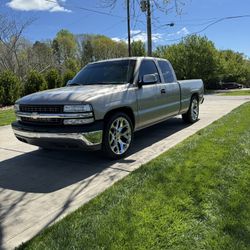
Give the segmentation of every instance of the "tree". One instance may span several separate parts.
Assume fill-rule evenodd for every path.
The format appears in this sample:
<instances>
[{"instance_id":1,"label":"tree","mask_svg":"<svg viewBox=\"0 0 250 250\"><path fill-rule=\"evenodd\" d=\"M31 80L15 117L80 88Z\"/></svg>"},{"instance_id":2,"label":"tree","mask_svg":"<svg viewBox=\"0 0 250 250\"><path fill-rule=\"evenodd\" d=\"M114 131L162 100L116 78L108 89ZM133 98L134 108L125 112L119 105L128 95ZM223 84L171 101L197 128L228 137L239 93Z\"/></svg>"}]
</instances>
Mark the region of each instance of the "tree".
<instances>
[{"instance_id":1,"label":"tree","mask_svg":"<svg viewBox=\"0 0 250 250\"><path fill-rule=\"evenodd\" d=\"M201 37L196 35L193 35L186 38L178 44L167 46L157 48L155 52L156 56L165 58L171 61L177 75L178 79L185 79L202 78L207 87L208 86L219 81L218 76L220 68L220 63L218 53L213 43L205 37Z\"/></svg>"},{"instance_id":2,"label":"tree","mask_svg":"<svg viewBox=\"0 0 250 250\"><path fill-rule=\"evenodd\" d=\"M246 59L245 62L244 66L246 70L246 82L245 83L246 87L250 87L250 60L248 59Z\"/></svg>"},{"instance_id":3,"label":"tree","mask_svg":"<svg viewBox=\"0 0 250 250\"><path fill-rule=\"evenodd\" d=\"M246 84L248 78L249 72L249 64L246 59L245 59L243 54L235 52L231 50L224 50L219 52L222 67L221 80L224 82L238 82L244 84Z\"/></svg>"},{"instance_id":4,"label":"tree","mask_svg":"<svg viewBox=\"0 0 250 250\"><path fill-rule=\"evenodd\" d=\"M162 12L168 13L174 10L177 14L181 14L182 9L185 4L185 1L183 0L163 0L165 1L159 0L152 0L151 3L152 4L156 7L156 9ZM110 8L112 9L116 6L117 2L117 0L100 0L102 7L106 8ZM131 1L132 9L136 10L136 5L140 2L138 1Z\"/></svg>"},{"instance_id":5,"label":"tree","mask_svg":"<svg viewBox=\"0 0 250 250\"><path fill-rule=\"evenodd\" d=\"M54 88L61 87L62 85L62 79L60 75L59 74L57 69L53 68L54 69L50 69L47 73L45 77L47 83L48 89L52 89Z\"/></svg>"},{"instance_id":6,"label":"tree","mask_svg":"<svg viewBox=\"0 0 250 250\"><path fill-rule=\"evenodd\" d=\"M5 70L9 70L16 74L20 76L20 70L22 63L22 62L19 57L19 53L21 49L22 45L22 36L24 31L33 21L34 20L30 19L24 22L19 21L21 20L16 20L0 14L0 24L1 22L0 31L0 55L1 53L0 60L0 72Z\"/></svg>"},{"instance_id":7,"label":"tree","mask_svg":"<svg viewBox=\"0 0 250 250\"><path fill-rule=\"evenodd\" d=\"M25 95L26 95L39 91L47 89L47 84L42 74L41 74L35 70L31 70L28 74L27 79L25 83L24 90Z\"/></svg>"},{"instance_id":8,"label":"tree","mask_svg":"<svg viewBox=\"0 0 250 250\"><path fill-rule=\"evenodd\" d=\"M146 43L144 43L140 40L138 41L133 41L131 44L131 51L132 56L144 56L146 55L145 44Z\"/></svg>"},{"instance_id":9,"label":"tree","mask_svg":"<svg viewBox=\"0 0 250 250\"><path fill-rule=\"evenodd\" d=\"M67 30L62 29L57 33L56 37L53 41L52 46L55 56L56 55L58 63L60 64L64 62L68 59L70 58L74 58L75 56L77 45L74 35Z\"/></svg>"},{"instance_id":10,"label":"tree","mask_svg":"<svg viewBox=\"0 0 250 250\"><path fill-rule=\"evenodd\" d=\"M9 105L14 104L15 101L20 97L21 91L21 85L20 81L16 75L13 72L9 71L5 71L0 74L0 104L5 105Z\"/></svg>"},{"instance_id":11,"label":"tree","mask_svg":"<svg viewBox=\"0 0 250 250\"><path fill-rule=\"evenodd\" d=\"M61 53L59 45L59 43L55 38L52 42L51 48L52 46L53 56L54 56L57 67L59 67L61 64Z\"/></svg>"},{"instance_id":12,"label":"tree","mask_svg":"<svg viewBox=\"0 0 250 250\"><path fill-rule=\"evenodd\" d=\"M82 62L82 66L84 66L93 60L94 56L94 53L92 45L90 40L88 40L84 43L83 48Z\"/></svg>"},{"instance_id":13,"label":"tree","mask_svg":"<svg viewBox=\"0 0 250 250\"><path fill-rule=\"evenodd\" d=\"M21 66L20 67L20 74L22 78L22 79L26 79L27 73L31 70L35 70L41 73L45 72L47 69L55 65L55 62L50 44L48 43L50 42L43 42L37 41L33 44L32 44L27 40L22 43L26 45L22 47L24 48L19 52L19 57L22 62Z\"/></svg>"},{"instance_id":14,"label":"tree","mask_svg":"<svg viewBox=\"0 0 250 250\"><path fill-rule=\"evenodd\" d=\"M108 37L101 35L85 35L83 40L82 41L82 45L83 49L81 59L82 63L82 67L83 66L90 62L95 61L106 59L113 58L123 57L127 55L127 46L125 42L118 42L113 40Z\"/></svg>"},{"instance_id":15,"label":"tree","mask_svg":"<svg viewBox=\"0 0 250 250\"><path fill-rule=\"evenodd\" d=\"M127 55L127 45L123 42L117 42L105 36L99 35L97 35L92 38L91 42L93 50L93 56L96 61L99 60L114 58L123 57Z\"/></svg>"}]
</instances>

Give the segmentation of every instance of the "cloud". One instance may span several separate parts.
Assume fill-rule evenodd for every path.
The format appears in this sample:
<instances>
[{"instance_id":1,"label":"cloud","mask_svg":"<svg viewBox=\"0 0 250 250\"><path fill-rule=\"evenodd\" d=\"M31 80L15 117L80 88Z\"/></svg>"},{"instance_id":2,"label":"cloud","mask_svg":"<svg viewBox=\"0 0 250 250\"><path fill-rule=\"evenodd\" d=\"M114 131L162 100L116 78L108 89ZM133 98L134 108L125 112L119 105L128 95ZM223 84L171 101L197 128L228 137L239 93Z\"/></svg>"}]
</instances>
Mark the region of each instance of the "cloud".
<instances>
[{"instance_id":1,"label":"cloud","mask_svg":"<svg viewBox=\"0 0 250 250\"><path fill-rule=\"evenodd\" d=\"M71 12L71 10L69 10L60 5L58 0L53 0L49 1L43 0L9 0L11 1L6 4L11 8L16 10L27 11L40 11L59 12ZM60 2L65 2L65 0L63 0Z\"/></svg>"},{"instance_id":2,"label":"cloud","mask_svg":"<svg viewBox=\"0 0 250 250\"><path fill-rule=\"evenodd\" d=\"M147 33L140 30L131 30L131 41L141 41L145 43L146 41L147 43ZM152 36L152 40L153 42L157 42L163 38L163 34L159 33L153 33ZM124 38L114 37L111 39L117 42L122 41L127 42L127 38Z\"/></svg>"},{"instance_id":3,"label":"cloud","mask_svg":"<svg viewBox=\"0 0 250 250\"><path fill-rule=\"evenodd\" d=\"M132 30L131 33L131 40L133 41L137 41L142 40L140 41L146 42L147 40L147 33L140 30ZM164 34L158 33L153 33L152 36L152 41L155 42L156 42L162 39L163 35Z\"/></svg>"},{"instance_id":4,"label":"cloud","mask_svg":"<svg viewBox=\"0 0 250 250\"><path fill-rule=\"evenodd\" d=\"M181 38L186 36L190 34L190 31L185 27L184 27L179 30L173 33L154 33L152 34L152 38L153 46L156 46L162 44L166 44L166 42L171 41L176 38L181 37ZM134 41L138 41L140 40L145 43L147 42L147 33L143 31L139 30L131 30L131 40ZM122 41L127 43L127 38L114 37L111 39L117 42L121 42Z\"/></svg>"},{"instance_id":5,"label":"cloud","mask_svg":"<svg viewBox=\"0 0 250 250\"><path fill-rule=\"evenodd\" d=\"M190 34L189 30L185 27L184 27L178 31L174 33L167 34L168 38L170 36L184 36Z\"/></svg>"},{"instance_id":6,"label":"cloud","mask_svg":"<svg viewBox=\"0 0 250 250\"><path fill-rule=\"evenodd\" d=\"M114 37L110 39L114 40L112 41L119 42L124 41L124 39L118 37Z\"/></svg>"},{"instance_id":7,"label":"cloud","mask_svg":"<svg viewBox=\"0 0 250 250\"><path fill-rule=\"evenodd\" d=\"M178 34L176 35L188 35L190 33L188 29L185 27L184 27L176 33Z\"/></svg>"}]
</instances>

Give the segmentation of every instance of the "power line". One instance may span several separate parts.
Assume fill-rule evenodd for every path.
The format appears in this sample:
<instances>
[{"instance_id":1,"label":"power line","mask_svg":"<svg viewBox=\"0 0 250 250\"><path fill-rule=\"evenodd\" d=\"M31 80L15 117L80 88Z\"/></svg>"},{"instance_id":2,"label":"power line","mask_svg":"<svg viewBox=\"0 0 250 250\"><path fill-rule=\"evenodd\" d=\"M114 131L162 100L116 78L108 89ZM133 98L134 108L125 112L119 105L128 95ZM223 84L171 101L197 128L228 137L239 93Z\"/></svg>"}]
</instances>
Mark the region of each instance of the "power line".
<instances>
[{"instance_id":1,"label":"power line","mask_svg":"<svg viewBox=\"0 0 250 250\"><path fill-rule=\"evenodd\" d=\"M250 14L245 15L233 16L224 17L212 22L199 31L193 32L192 33L177 39L166 40L169 41L179 41L186 37L193 35L198 34L206 30L212 26L220 22L227 20L234 19L245 18L249 18L250 16Z\"/></svg>"},{"instance_id":2,"label":"power line","mask_svg":"<svg viewBox=\"0 0 250 250\"><path fill-rule=\"evenodd\" d=\"M141 13L139 9L135 18L134 17L134 22L132 30L136 30L135 29L139 20L139 18L141 15Z\"/></svg>"},{"instance_id":3,"label":"power line","mask_svg":"<svg viewBox=\"0 0 250 250\"><path fill-rule=\"evenodd\" d=\"M194 26L198 25L197 26L209 23L204 28L200 30L187 35L180 38L168 40L169 41L179 41L186 37L193 35L198 34L206 30L212 26L220 22L227 20L234 19L245 18L250 17L250 14L246 14L248 15L229 16L221 18L211 18L192 19L186 20L182 20L179 22L192 21L190 22L195 21L202 20L206 21L206 19L209 22L205 22L202 24L192 24ZM74 5L66 3L67 4L61 5L64 7L68 6L74 8L89 12L114 17L120 18L124 19L126 17L117 15L107 12L101 11L88 8ZM58 4L58 2L54 0L43 0L45 1L53 3ZM169 25L170 24L163 24L163 25L156 27L158 28L162 28ZM143 32L139 32L138 34L133 34L132 37L141 33ZM137 17L135 21L137 21L135 23L139 21L138 16ZM175 21L174 24L178 23L178 21ZM188 25L186 24L187 26L191 26L191 24ZM209 21L210 19L211 21L210 23ZM139 2L138 0L136 1Z\"/></svg>"},{"instance_id":4,"label":"power line","mask_svg":"<svg viewBox=\"0 0 250 250\"><path fill-rule=\"evenodd\" d=\"M117 15L107 12L100 11L98 10L90 9L85 7L73 5L71 4L66 3L61 6L66 7L68 6L69 7L78 9L94 13L104 15L120 18L124 18L124 16L121 16ZM52 0L43 0L51 3L59 4L57 3L59 2Z\"/></svg>"}]
</instances>

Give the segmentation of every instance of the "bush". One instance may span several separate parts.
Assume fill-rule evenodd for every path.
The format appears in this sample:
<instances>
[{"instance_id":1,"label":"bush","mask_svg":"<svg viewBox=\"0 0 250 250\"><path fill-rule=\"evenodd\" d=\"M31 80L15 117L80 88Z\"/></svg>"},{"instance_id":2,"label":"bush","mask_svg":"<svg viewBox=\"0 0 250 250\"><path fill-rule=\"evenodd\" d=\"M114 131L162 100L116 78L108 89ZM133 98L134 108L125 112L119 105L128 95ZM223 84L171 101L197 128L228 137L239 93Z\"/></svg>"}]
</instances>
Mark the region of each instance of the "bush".
<instances>
[{"instance_id":1,"label":"bush","mask_svg":"<svg viewBox=\"0 0 250 250\"><path fill-rule=\"evenodd\" d=\"M25 83L24 91L25 95L29 94L43 90L47 89L47 84L43 76L43 75L38 72L34 70L31 70L28 75L27 79Z\"/></svg>"},{"instance_id":2,"label":"bush","mask_svg":"<svg viewBox=\"0 0 250 250\"><path fill-rule=\"evenodd\" d=\"M51 69L46 75L46 80L48 88L49 89L58 88L56 87L61 87L62 85L62 79L57 70L55 69Z\"/></svg>"},{"instance_id":3,"label":"bush","mask_svg":"<svg viewBox=\"0 0 250 250\"><path fill-rule=\"evenodd\" d=\"M4 90L2 86L0 86L0 107L3 103ZM0 84L1 84L1 83L0 82Z\"/></svg>"},{"instance_id":4,"label":"bush","mask_svg":"<svg viewBox=\"0 0 250 250\"><path fill-rule=\"evenodd\" d=\"M66 60L64 64L64 67L68 70L70 70L74 72L78 72L80 68L79 62L75 59L71 58L70 58Z\"/></svg>"},{"instance_id":5,"label":"bush","mask_svg":"<svg viewBox=\"0 0 250 250\"><path fill-rule=\"evenodd\" d=\"M68 81L74 78L75 74L72 70L67 69L64 74L63 78L63 82L65 86L66 85Z\"/></svg>"},{"instance_id":6,"label":"bush","mask_svg":"<svg viewBox=\"0 0 250 250\"><path fill-rule=\"evenodd\" d=\"M0 74L0 104L5 105L9 105L14 104L16 100L20 97L21 89L21 83L18 77L14 75L15 74L10 71L5 71Z\"/></svg>"}]
</instances>

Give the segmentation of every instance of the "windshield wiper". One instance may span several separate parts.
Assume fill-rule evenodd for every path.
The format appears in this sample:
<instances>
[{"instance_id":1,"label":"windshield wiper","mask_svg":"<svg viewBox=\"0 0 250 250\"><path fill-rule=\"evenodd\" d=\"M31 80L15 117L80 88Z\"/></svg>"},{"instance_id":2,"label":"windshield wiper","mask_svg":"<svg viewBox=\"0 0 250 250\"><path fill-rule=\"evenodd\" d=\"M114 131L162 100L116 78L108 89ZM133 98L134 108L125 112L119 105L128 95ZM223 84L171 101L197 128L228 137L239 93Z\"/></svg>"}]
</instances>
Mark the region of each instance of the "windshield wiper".
<instances>
[{"instance_id":1,"label":"windshield wiper","mask_svg":"<svg viewBox=\"0 0 250 250\"><path fill-rule=\"evenodd\" d=\"M98 82L100 83L95 83L93 84L102 85L112 85L121 84L125 84L125 82Z\"/></svg>"},{"instance_id":2,"label":"windshield wiper","mask_svg":"<svg viewBox=\"0 0 250 250\"><path fill-rule=\"evenodd\" d=\"M75 83L71 83L66 86L78 86L83 84Z\"/></svg>"},{"instance_id":3,"label":"windshield wiper","mask_svg":"<svg viewBox=\"0 0 250 250\"><path fill-rule=\"evenodd\" d=\"M73 83L66 85L69 86L77 86L92 85L112 85L121 84L125 84L125 82L92 82L92 83L90 82L88 83Z\"/></svg>"}]
</instances>

